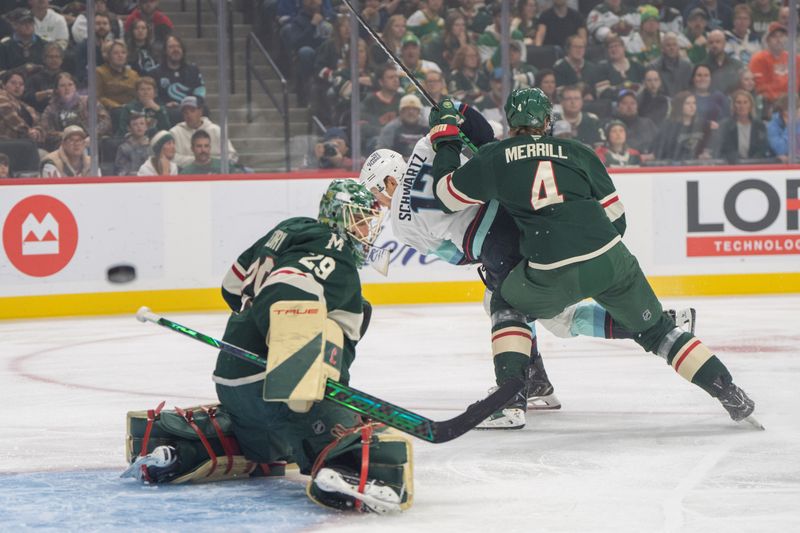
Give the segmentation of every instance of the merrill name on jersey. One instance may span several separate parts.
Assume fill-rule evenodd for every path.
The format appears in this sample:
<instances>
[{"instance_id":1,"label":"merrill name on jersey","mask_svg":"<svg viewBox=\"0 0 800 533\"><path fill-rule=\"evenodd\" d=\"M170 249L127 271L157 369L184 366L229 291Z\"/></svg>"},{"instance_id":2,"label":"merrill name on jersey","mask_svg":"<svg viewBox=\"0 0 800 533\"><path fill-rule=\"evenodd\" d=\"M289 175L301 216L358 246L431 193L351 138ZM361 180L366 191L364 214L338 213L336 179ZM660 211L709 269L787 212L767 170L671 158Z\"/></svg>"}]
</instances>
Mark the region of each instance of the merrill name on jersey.
<instances>
[{"instance_id":1,"label":"merrill name on jersey","mask_svg":"<svg viewBox=\"0 0 800 533\"><path fill-rule=\"evenodd\" d=\"M505 154L506 164L514 161L536 157L545 157L561 159L569 159L563 153L562 146L555 146L551 144L538 142L540 143L534 143L514 146L505 149Z\"/></svg>"}]
</instances>

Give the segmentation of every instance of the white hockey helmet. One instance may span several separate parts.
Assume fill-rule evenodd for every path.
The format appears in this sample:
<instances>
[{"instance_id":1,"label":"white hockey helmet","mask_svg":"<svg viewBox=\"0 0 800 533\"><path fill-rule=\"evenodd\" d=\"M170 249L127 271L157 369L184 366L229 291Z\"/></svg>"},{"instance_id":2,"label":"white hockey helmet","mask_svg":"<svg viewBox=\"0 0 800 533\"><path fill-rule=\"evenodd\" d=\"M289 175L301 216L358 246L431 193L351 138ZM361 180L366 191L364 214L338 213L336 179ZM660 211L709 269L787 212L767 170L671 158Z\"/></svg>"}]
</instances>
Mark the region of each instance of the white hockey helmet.
<instances>
[{"instance_id":1,"label":"white hockey helmet","mask_svg":"<svg viewBox=\"0 0 800 533\"><path fill-rule=\"evenodd\" d=\"M371 191L375 188L380 193L384 193L386 188L384 179L388 176L392 176L399 182L405 170L406 162L401 154L392 150L386 149L379 149L370 154L362 168L360 173L359 182Z\"/></svg>"}]
</instances>

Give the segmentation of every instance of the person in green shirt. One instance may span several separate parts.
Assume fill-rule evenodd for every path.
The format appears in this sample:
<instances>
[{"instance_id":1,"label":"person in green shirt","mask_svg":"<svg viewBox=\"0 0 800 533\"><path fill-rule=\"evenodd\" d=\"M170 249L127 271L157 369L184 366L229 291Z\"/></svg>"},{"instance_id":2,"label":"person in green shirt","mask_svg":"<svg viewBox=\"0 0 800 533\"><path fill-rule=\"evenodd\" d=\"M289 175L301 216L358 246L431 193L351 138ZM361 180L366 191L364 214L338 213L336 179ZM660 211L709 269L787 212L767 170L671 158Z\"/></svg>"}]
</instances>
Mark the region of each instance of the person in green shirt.
<instances>
[{"instance_id":1,"label":"person in green shirt","mask_svg":"<svg viewBox=\"0 0 800 533\"><path fill-rule=\"evenodd\" d=\"M222 173L221 162L218 158L211 158L211 138L209 134L203 130L198 130L191 136L191 149L194 156L194 161L188 165L181 168L178 174L218 174ZM231 173L235 173L235 169L231 168Z\"/></svg>"},{"instance_id":2,"label":"person in green shirt","mask_svg":"<svg viewBox=\"0 0 800 533\"><path fill-rule=\"evenodd\" d=\"M455 212L496 199L509 213L520 230L520 248L523 258L492 296L493 348L498 384L524 373L532 340L524 335L527 319L550 318L585 298L593 298L634 335L634 340L646 350L663 358L677 373L719 400L733 420L753 422L754 403L733 381L728 369L708 347L690 333L682 330L662 307L634 257L621 240L626 228L625 209L604 164L590 148L574 140L549 137L552 105L540 88L513 90L504 107L510 129L509 138L483 146L472 159L461 167L460 116L450 101L443 101L432 123L430 139L437 152L433 163L434 191L441 210Z\"/></svg>"}]
</instances>

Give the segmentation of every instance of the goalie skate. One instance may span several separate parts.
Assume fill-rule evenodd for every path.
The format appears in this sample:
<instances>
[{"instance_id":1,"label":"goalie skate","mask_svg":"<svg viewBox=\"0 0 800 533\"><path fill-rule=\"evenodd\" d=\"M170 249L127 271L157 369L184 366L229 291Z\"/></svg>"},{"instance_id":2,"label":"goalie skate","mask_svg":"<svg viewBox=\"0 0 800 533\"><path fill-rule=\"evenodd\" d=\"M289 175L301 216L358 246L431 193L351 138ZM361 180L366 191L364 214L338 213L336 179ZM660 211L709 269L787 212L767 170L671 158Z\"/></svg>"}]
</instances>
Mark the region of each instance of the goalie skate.
<instances>
[{"instance_id":1,"label":"goalie skate","mask_svg":"<svg viewBox=\"0 0 800 533\"><path fill-rule=\"evenodd\" d=\"M321 498L320 503L332 507L344 510L356 510L356 501L362 501L361 511L385 514L400 511L401 496L395 490L379 481L370 480L366 483L363 493L359 492L359 478L353 473L343 468L327 467L319 470L313 481L314 485L329 497Z\"/></svg>"},{"instance_id":2,"label":"goalie skate","mask_svg":"<svg viewBox=\"0 0 800 533\"><path fill-rule=\"evenodd\" d=\"M666 309L667 312L675 322L677 327L694 334L695 330L696 314L696 310L693 308L686 308L682 309Z\"/></svg>"},{"instance_id":3,"label":"goalie skate","mask_svg":"<svg viewBox=\"0 0 800 533\"><path fill-rule=\"evenodd\" d=\"M131 477L136 479L145 483L162 483L176 477L179 464L176 449L171 446L162 445L157 447L150 453L144 456L139 457L119 476L122 478Z\"/></svg>"},{"instance_id":4,"label":"goalie skate","mask_svg":"<svg viewBox=\"0 0 800 533\"><path fill-rule=\"evenodd\" d=\"M502 430L521 429L525 426L525 414L527 406L527 399L524 393L520 392L515 397L509 405L504 408L497 411L484 420L484 421L477 425L475 429L482 430L493 430L498 429ZM490 393L497 389L494 387L490 389Z\"/></svg>"}]
</instances>

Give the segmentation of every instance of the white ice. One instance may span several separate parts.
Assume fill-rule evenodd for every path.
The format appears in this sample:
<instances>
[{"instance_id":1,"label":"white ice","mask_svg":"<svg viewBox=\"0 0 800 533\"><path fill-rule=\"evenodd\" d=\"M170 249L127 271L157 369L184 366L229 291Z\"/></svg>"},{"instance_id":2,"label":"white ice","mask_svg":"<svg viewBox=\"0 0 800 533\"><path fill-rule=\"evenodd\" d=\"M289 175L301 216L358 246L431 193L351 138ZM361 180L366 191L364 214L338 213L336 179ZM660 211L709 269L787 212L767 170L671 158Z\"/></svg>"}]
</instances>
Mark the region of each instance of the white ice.
<instances>
[{"instance_id":1,"label":"white ice","mask_svg":"<svg viewBox=\"0 0 800 533\"><path fill-rule=\"evenodd\" d=\"M415 440L415 505L406 513L395 517L355 516L327 512L304 499L302 476L182 487L148 487L116 478L124 466L123 447L125 412L153 407L164 398L168 405L188 406L216 399L210 377L215 359L215 350L162 328L126 317L0 322L0 530L275 531L496 531L731 532L800 531L800 361L798 357L800 296L692 299L698 311L698 336L716 351L757 405L755 414L766 427L764 433L732 422L717 402L673 372L661 359L643 352L633 342L596 339L557 339L540 328L540 347L563 408L558 411L528 413L524 431L472 432L447 444L434 445ZM352 371L352 385L436 419L449 418L485 394L493 379L487 318L478 304L462 305L378 307ZM172 319L215 336L222 335L225 314L168 314ZM671 300L667 304L681 307L691 302Z\"/></svg>"}]
</instances>

